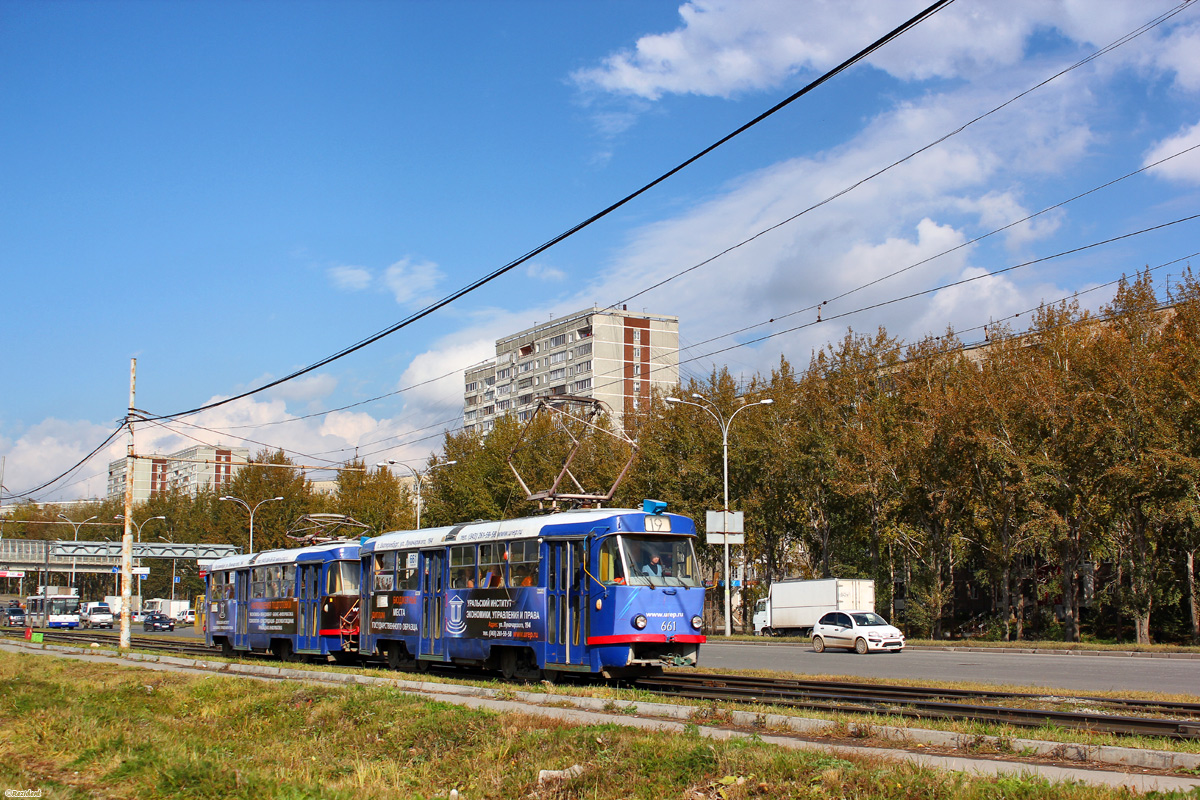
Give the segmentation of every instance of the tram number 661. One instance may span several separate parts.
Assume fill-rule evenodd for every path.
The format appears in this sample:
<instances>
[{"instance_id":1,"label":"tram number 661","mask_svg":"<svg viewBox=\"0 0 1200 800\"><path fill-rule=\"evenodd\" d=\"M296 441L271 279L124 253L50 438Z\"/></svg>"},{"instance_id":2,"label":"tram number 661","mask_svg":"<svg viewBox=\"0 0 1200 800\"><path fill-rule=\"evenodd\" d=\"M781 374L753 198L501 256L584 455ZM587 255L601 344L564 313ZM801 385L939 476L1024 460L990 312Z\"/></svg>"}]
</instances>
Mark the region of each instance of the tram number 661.
<instances>
[{"instance_id":1,"label":"tram number 661","mask_svg":"<svg viewBox=\"0 0 1200 800\"><path fill-rule=\"evenodd\" d=\"M665 621L661 623L661 630L665 632L671 632L676 631L676 621Z\"/></svg>"}]
</instances>

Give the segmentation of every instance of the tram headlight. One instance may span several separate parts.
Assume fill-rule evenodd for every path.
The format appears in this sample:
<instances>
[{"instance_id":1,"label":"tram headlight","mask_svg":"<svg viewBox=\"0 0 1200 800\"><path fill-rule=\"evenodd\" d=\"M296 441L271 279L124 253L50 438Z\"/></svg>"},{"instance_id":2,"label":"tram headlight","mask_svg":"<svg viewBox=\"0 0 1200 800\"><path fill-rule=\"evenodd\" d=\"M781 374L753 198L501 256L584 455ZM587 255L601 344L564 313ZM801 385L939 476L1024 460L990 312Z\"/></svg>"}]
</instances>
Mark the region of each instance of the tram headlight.
<instances>
[{"instance_id":1,"label":"tram headlight","mask_svg":"<svg viewBox=\"0 0 1200 800\"><path fill-rule=\"evenodd\" d=\"M696 615L691 618L691 624L693 628L698 631L701 629L703 623L702 618L698 615Z\"/></svg>"},{"instance_id":2,"label":"tram headlight","mask_svg":"<svg viewBox=\"0 0 1200 800\"><path fill-rule=\"evenodd\" d=\"M647 617L643 614L638 614L633 618L632 623L635 628L639 630L644 630L647 624Z\"/></svg>"}]
</instances>

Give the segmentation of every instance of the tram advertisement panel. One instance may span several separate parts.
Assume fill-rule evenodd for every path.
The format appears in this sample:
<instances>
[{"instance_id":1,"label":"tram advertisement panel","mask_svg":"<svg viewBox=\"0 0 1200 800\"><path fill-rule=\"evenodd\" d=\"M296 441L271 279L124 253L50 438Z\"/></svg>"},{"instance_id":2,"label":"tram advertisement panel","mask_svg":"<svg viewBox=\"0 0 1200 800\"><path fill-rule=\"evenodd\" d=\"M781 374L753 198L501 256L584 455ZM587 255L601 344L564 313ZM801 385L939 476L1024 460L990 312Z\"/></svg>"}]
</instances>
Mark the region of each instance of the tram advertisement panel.
<instances>
[{"instance_id":1,"label":"tram advertisement panel","mask_svg":"<svg viewBox=\"0 0 1200 800\"><path fill-rule=\"evenodd\" d=\"M234 619L236 611L236 601L220 599L211 602L208 623L208 629L213 633L234 633Z\"/></svg>"},{"instance_id":2,"label":"tram advertisement panel","mask_svg":"<svg viewBox=\"0 0 1200 800\"><path fill-rule=\"evenodd\" d=\"M294 636L297 632L297 623L298 601L294 598L282 598L280 599L253 599L249 601L249 613L248 620L250 633L276 633Z\"/></svg>"},{"instance_id":3,"label":"tram advertisement panel","mask_svg":"<svg viewBox=\"0 0 1200 800\"><path fill-rule=\"evenodd\" d=\"M377 592L372 594L369 624L370 634L395 634L416 636L419 632L420 616L420 593L415 591Z\"/></svg>"},{"instance_id":4,"label":"tram advertisement panel","mask_svg":"<svg viewBox=\"0 0 1200 800\"><path fill-rule=\"evenodd\" d=\"M544 588L502 589L452 589L447 592L445 615L445 634L451 638L461 638L539 640L545 639L545 613L546 601Z\"/></svg>"}]
</instances>

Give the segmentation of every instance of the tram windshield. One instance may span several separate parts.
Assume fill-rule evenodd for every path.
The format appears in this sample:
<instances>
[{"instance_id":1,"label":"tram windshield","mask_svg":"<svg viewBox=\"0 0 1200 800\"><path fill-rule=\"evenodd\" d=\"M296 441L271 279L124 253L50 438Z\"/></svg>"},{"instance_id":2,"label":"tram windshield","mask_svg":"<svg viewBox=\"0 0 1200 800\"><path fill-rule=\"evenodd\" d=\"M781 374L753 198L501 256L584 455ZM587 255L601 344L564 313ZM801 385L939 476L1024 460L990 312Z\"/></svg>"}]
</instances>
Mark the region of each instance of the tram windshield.
<instances>
[{"instance_id":1,"label":"tram windshield","mask_svg":"<svg viewBox=\"0 0 1200 800\"><path fill-rule=\"evenodd\" d=\"M358 562L338 561L329 563L327 573L327 595L359 595L359 580L360 566Z\"/></svg>"},{"instance_id":2,"label":"tram windshield","mask_svg":"<svg viewBox=\"0 0 1200 800\"><path fill-rule=\"evenodd\" d=\"M698 587L701 583L691 539L685 538L627 534L607 538L601 546L600 557L600 580L606 584L623 584L637 586L669 586Z\"/></svg>"}]
</instances>

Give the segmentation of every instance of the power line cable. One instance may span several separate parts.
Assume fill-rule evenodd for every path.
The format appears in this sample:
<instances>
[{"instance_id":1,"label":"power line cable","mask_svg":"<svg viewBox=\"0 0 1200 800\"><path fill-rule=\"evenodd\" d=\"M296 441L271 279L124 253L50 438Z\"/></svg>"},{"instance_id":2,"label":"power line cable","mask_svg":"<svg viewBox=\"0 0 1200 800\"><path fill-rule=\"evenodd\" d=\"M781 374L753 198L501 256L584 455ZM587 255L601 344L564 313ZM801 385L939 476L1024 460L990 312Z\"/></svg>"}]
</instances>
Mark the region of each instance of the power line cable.
<instances>
[{"instance_id":1,"label":"power line cable","mask_svg":"<svg viewBox=\"0 0 1200 800\"><path fill-rule=\"evenodd\" d=\"M738 249L853 191L862 185L948 140L980 121L992 115L1068 73L1131 41L1183 11L1197 0L1185 0L1181 4L1060 71L924 146L798 212L699 262L608 306L612 308L625 304L678 278L697 270ZM831 299L840 299L844 294Z\"/></svg>"},{"instance_id":2,"label":"power line cable","mask_svg":"<svg viewBox=\"0 0 1200 800\"><path fill-rule=\"evenodd\" d=\"M303 368L256 388L222 400L164 416L173 418L212 409L259 393L297 378L353 353L414 323L510 271L613 212L674 175L714 150L768 118L868 56L919 23L951 4L955 0L938 0L928 7L792 95L643 186L588 218L499 268L373 335Z\"/></svg>"},{"instance_id":3,"label":"power line cable","mask_svg":"<svg viewBox=\"0 0 1200 800\"><path fill-rule=\"evenodd\" d=\"M871 304L779 331L688 359L694 361L754 344L820 324L929 294L995 276L1043 262L1092 249L1101 246L1159 230L1182 223L1200 219L1200 214L1196 214L1136 231L1062 251L1057 253L944 284L920 291Z\"/></svg>"}]
</instances>

